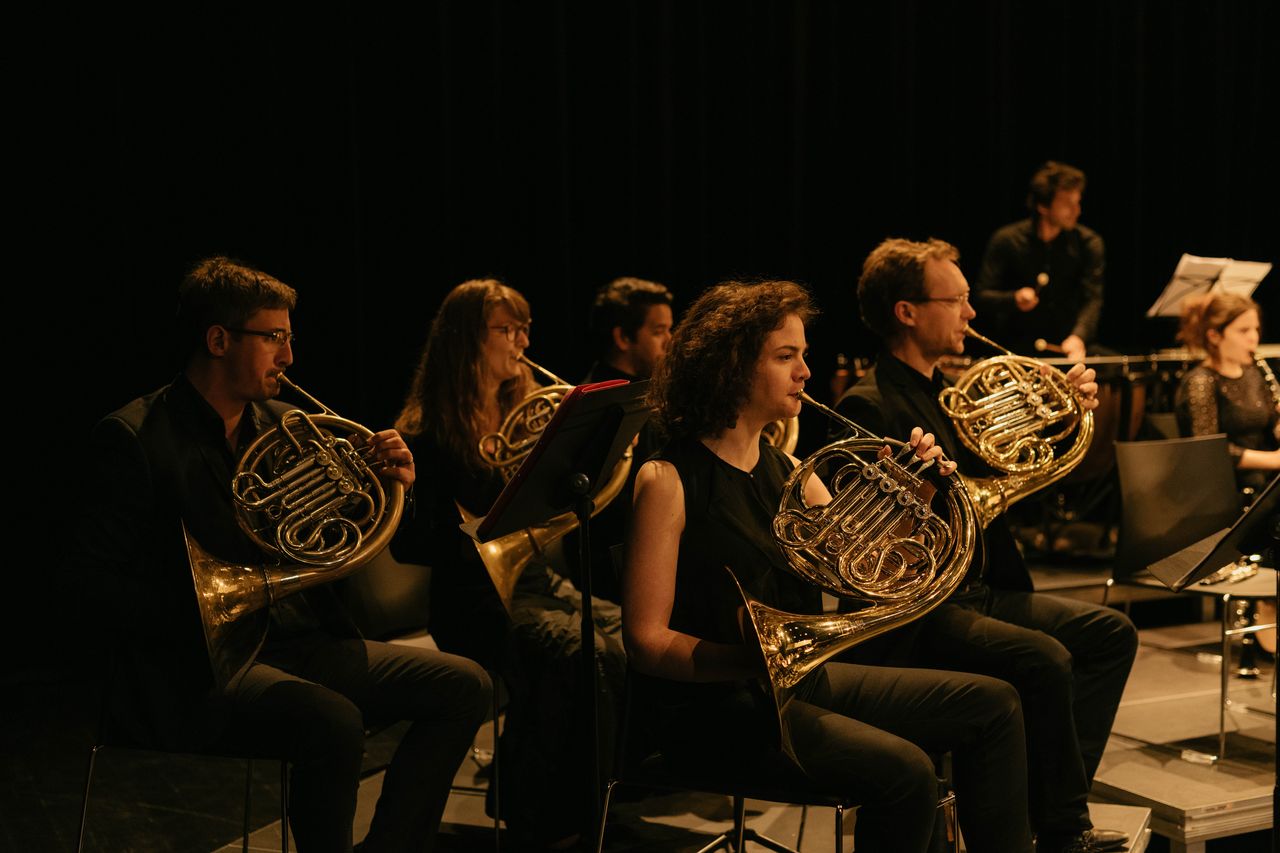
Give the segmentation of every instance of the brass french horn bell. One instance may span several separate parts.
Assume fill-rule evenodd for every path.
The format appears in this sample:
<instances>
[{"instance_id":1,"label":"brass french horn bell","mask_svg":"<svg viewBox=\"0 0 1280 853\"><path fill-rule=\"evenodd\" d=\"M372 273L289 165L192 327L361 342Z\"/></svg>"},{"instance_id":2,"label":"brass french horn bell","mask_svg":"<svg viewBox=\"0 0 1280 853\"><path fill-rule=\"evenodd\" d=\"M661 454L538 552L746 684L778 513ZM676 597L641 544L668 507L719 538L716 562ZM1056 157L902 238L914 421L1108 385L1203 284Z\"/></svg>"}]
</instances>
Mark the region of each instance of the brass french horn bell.
<instances>
[{"instance_id":1,"label":"brass french horn bell","mask_svg":"<svg viewBox=\"0 0 1280 853\"><path fill-rule=\"evenodd\" d=\"M211 665L217 685L222 688L253 661L265 636L265 609L287 595L349 576L387 547L399 524L404 504L404 485L394 480L385 488L361 445L373 432L336 414L282 375L277 377L282 384L322 411L313 415L296 408L284 413L275 427L259 435L240 459L230 488L238 524L270 561L259 565L232 563L212 556L182 527Z\"/></svg>"},{"instance_id":2,"label":"brass french horn bell","mask_svg":"<svg viewBox=\"0 0 1280 853\"><path fill-rule=\"evenodd\" d=\"M499 471L506 482L512 478L539 439L560 403L574 386L522 355L519 359L553 383L534 390L514 406L504 419L498 431L484 436L480 442L480 454L483 460ZM546 549L577 527L577 519L573 512L565 512L540 525L513 532L485 543L474 541L477 551L505 608L510 612L516 583L530 561L545 555ZM593 517L619 495L627 481L632 462L632 450L629 446L594 500ZM477 517L460 504L456 504L464 524L474 522Z\"/></svg>"}]
</instances>

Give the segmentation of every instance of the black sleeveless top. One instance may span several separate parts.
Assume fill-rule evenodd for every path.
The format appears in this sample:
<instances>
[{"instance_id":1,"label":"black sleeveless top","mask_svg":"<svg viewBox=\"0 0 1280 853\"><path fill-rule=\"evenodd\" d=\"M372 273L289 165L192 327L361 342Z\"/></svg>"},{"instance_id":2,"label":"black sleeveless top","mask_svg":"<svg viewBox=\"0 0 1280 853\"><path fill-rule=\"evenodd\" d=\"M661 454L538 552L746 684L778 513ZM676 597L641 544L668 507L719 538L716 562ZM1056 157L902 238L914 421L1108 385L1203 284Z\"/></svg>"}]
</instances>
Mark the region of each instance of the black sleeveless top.
<instances>
[{"instance_id":1,"label":"black sleeveless top","mask_svg":"<svg viewBox=\"0 0 1280 853\"><path fill-rule=\"evenodd\" d=\"M674 441L655 457L675 466L684 489L685 525L681 538L670 628L699 638L729 644L742 643L737 613L744 604L728 568L752 597L772 607L795 613L821 613L821 591L792 575L770 531L786 479L793 467L790 458L762 440L758 464L749 474L725 462L695 438ZM715 682L684 682L636 674L634 682L665 751L686 741L700 741L713 725L716 736L735 729L741 736L764 734L774 712L769 700L745 681Z\"/></svg>"}]
</instances>

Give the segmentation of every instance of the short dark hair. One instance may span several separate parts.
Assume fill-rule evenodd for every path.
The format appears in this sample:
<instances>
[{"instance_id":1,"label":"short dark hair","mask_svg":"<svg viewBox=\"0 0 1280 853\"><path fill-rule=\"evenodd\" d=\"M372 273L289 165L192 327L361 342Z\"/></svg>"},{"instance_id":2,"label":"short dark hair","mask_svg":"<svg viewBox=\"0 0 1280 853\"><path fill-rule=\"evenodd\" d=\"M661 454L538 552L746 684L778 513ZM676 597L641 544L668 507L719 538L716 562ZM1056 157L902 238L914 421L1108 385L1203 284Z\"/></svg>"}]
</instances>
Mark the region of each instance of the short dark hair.
<instances>
[{"instance_id":1,"label":"short dark hair","mask_svg":"<svg viewBox=\"0 0 1280 853\"><path fill-rule=\"evenodd\" d=\"M597 355L604 358L613 348L612 329L619 326L626 338L633 339L645 321L650 307L656 305L671 305L674 299L668 288L659 283L634 277L621 277L614 280L600 289L596 295L589 324Z\"/></svg>"},{"instance_id":2,"label":"short dark hair","mask_svg":"<svg viewBox=\"0 0 1280 853\"><path fill-rule=\"evenodd\" d=\"M206 353L206 333L211 326L218 325L231 329L242 328L251 316L259 310L281 309L293 311L297 302L296 291L276 278L225 256L215 256L200 261L190 270L179 285L177 323L182 357L189 359Z\"/></svg>"},{"instance_id":3,"label":"short dark hair","mask_svg":"<svg viewBox=\"0 0 1280 853\"><path fill-rule=\"evenodd\" d=\"M736 425L738 413L749 398L754 371L768 333L780 328L788 316L795 314L807 324L817 313L807 289L791 281L765 281L750 283L727 281L708 289L692 303L677 326L668 353L658 366L650 386L649 398L664 432L671 437L703 437L715 435Z\"/></svg>"},{"instance_id":4,"label":"short dark hair","mask_svg":"<svg viewBox=\"0 0 1280 853\"><path fill-rule=\"evenodd\" d=\"M926 264L930 260L959 262L959 250L951 244L933 237L924 242L912 241L901 238L888 238L876 247L865 259L857 287L860 312L863 323L882 340L887 341L897 336L901 328L893 310L897 302L919 300L926 296L924 281Z\"/></svg>"},{"instance_id":5,"label":"short dark hair","mask_svg":"<svg viewBox=\"0 0 1280 853\"><path fill-rule=\"evenodd\" d=\"M1035 214L1038 206L1050 206L1058 190L1077 190L1084 191L1086 184L1086 177L1083 171L1069 165L1053 161L1047 161L1034 173L1030 181L1026 203L1030 213Z\"/></svg>"}]
</instances>

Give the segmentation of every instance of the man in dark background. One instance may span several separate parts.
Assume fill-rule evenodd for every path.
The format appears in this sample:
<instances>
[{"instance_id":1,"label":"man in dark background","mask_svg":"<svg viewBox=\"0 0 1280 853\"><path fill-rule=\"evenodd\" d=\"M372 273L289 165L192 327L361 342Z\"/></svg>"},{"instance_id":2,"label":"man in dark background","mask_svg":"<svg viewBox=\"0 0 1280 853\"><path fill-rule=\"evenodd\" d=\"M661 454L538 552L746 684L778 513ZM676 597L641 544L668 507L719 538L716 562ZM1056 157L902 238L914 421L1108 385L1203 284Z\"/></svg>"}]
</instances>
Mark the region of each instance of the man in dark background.
<instances>
[{"instance_id":1,"label":"man in dark background","mask_svg":"<svg viewBox=\"0 0 1280 853\"><path fill-rule=\"evenodd\" d=\"M1104 294L1105 248L1101 236L1078 222L1086 179L1082 170L1049 160L1031 178L1027 200L1030 218L998 228L989 240L975 284L975 305L984 317L986 333L1017 353L1034 354L1047 344L1075 362L1085 357L1086 347L1095 337L1102 309Z\"/></svg>"}]
</instances>

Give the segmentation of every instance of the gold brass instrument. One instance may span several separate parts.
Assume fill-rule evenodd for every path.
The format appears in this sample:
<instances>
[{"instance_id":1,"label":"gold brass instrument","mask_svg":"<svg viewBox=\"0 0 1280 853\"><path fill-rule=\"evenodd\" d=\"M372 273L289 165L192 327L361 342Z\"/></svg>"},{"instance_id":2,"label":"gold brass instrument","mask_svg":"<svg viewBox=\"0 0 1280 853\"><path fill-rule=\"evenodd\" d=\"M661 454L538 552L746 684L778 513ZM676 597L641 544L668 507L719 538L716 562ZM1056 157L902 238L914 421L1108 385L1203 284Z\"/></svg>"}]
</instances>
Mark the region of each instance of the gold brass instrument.
<instances>
[{"instance_id":1,"label":"gold brass instrument","mask_svg":"<svg viewBox=\"0 0 1280 853\"><path fill-rule=\"evenodd\" d=\"M274 562L254 566L224 561L207 552L184 527L183 532L215 682L222 688L252 662L266 634L265 609L285 596L350 575L387 547L400 521L404 500L404 484L394 480L385 489L361 445L373 432L334 413L280 373L279 382L322 411L314 416L296 408L284 413L275 427L262 433L245 452L238 465L231 486L237 521L248 537Z\"/></svg>"},{"instance_id":2,"label":"gold brass instrument","mask_svg":"<svg viewBox=\"0 0 1280 853\"><path fill-rule=\"evenodd\" d=\"M832 594L868 604L856 613L811 615L786 613L753 599L740 585L750 626L761 651L779 720L796 684L834 655L922 616L946 600L963 579L970 565L978 528L974 509L966 491L956 482L948 481L943 498L947 512L945 520L930 507L935 488L920 476L933 463L917 460L908 444L878 437L802 392L801 399L849 428L854 436L828 445L806 458L787 476L772 533L794 574ZM830 503L810 507L804 493L806 481L820 469L829 472Z\"/></svg>"},{"instance_id":3,"label":"gold brass instrument","mask_svg":"<svg viewBox=\"0 0 1280 853\"><path fill-rule=\"evenodd\" d=\"M560 403L574 386L522 355L519 360L548 379L552 384L538 388L528 394L508 412L498 430L481 437L480 454L483 460L502 474L504 481L510 480L539 439Z\"/></svg>"},{"instance_id":4,"label":"gold brass instrument","mask_svg":"<svg viewBox=\"0 0 1280 853\"><path fill-rule=\"evenodd\" d=\"M798 444L799 434L799 416L791 418L772 421L763 428L762 435L765 441L789 455L793 454Z\"/></svg>"},{"instance_id":5,"label":"gold brass instrument","mask_svg":"<svg viewBox=\"0 0 1280 853\"><path fill-rule=\"evenodd\" d=\"M520 360L555 383L536 389L516 404L504 419L498 431L484 436L480 443L480 455L489 464L498 470L506 482L512 478L539 439L560 403L574 386L521 355ZM510 612L515 587L518 579L530 561L545 554L546 549L577 527L577 519L573 512L565 512L540 525L513 532L485 543L473 540L482 561L506 609ZM595 498L592 516L596 515L621 492L627 481L632 462L632 449L628 448ZM456 503L464 524L472 523L478 517Z\"/></svg>"},{"instance_id":6,"label":"gold brass instrument","mask_svg":"<svg viewBox=\"0 0 1280 853\"><path fill-rule=\"evenodd\" d=\"M1059 370L1045 370L1038 359L1018 356L966 326L965 333L1005 354L976 362L939 395L939 405L953 423L960 441L987 465L1004 475L986 478L958 475L972 498L983 529L1016 502L1064 477L1084 459L1094 432L1093 412L1083 409L1075 389ZM1071 438L1072 445L1061 453L1057 446Z\"/></svg>"}]
</instances>

